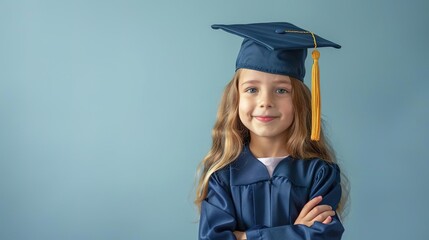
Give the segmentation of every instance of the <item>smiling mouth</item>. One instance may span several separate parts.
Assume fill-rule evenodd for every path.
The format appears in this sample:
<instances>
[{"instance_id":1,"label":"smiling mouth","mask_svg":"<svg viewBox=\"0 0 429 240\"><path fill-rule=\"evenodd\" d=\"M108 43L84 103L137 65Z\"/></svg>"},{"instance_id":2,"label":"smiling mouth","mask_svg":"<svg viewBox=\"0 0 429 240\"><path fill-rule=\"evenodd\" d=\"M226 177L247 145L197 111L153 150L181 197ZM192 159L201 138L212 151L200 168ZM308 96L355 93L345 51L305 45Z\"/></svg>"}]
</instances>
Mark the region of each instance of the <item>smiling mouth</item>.
<instances>
[{"instance_id":1,"label":"smiling mouth","mask_svg":"<svg viewBox=\"0 0 429 240\"><path fill-rule=\"evenodd\" d=\"M267 116L256 116L255 118L260 121L263 122L269 122L275 119L275 117Z\"/></svg>"}]
</instances>

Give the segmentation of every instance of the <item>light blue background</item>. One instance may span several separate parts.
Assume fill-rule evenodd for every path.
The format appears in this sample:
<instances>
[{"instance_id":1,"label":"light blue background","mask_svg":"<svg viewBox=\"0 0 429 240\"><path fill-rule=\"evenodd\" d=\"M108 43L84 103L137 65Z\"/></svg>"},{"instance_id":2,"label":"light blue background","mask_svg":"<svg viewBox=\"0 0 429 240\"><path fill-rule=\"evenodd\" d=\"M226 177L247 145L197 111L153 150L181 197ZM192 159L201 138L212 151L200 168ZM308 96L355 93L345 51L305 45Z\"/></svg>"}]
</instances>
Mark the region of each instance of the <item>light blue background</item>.
<instances>
[{"instance_id":1,"label":"light blue background","mask_svg":"<svg viewBox=\"0 0 429 240\"><path fill-rule=\"evenodd\" d=\"M222 90L233 74L235 58L242 39L209 28L212 23L240 23L274 21L289 21L341 44L342 50L321 49L323 114L328 123L326 128L352 186L350 212L344 222L346 227L344 239L427 239L429 163L427 152L429 113L429 49L429 1L382 0L372 1L328 0L318 1L302 0L140 1L136 0L98 1L8 1L0 0L0 239L197 239L197 215L192 202L195 171L198 163L208 150L211 142L211 130Z\"/></svg>"}]
</instances>

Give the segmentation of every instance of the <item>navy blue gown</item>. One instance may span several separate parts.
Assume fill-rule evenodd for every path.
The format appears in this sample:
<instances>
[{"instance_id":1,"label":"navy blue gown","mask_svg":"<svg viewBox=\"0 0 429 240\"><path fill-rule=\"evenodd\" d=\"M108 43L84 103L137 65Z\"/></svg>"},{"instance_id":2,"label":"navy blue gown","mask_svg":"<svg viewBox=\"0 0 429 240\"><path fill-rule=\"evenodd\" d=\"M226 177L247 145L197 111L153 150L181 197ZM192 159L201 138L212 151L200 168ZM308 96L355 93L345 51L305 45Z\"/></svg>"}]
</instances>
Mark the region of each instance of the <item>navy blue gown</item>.
<instances>
[{"instance_id":1,"label":"navy blue gown","mask_svg":"<svg viewBox=\"0 0 429 240\"><path fill-rule=\"evenodd\" d=\"M335 211L341 197L340 172L337 164L330 164L319 159L303 160L287 157L281 161L274 170L271 178L264 164L255 158L246 145L239 157L232 163L226 167L214 173L209 180L208 193L207 198L202 203L199 230L199 239L224 240L236 240L233 231L246 231L247 239L254 240L279 240L298 240L309 239L313 240L326 239L332 240L341 239L344 229L338 217L334 216L331 223L327 224L316 222L310 227L303 225L293 225L301 210L308 201L317 196L323 196L322 204L330 205Z\"/></svg>"}]
</instances>

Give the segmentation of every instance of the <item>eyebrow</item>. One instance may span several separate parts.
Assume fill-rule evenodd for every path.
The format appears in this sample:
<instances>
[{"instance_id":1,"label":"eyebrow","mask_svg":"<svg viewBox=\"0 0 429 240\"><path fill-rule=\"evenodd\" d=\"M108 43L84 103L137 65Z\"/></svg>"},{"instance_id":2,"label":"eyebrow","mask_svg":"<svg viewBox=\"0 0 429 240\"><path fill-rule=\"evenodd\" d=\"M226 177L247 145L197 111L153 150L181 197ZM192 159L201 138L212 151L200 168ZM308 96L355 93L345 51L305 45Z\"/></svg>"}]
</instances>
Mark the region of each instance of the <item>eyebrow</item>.
<instances>
[{"instance_id":1,"label":"eyebrow","mask_svg":"<svg viewBox=\"0 0 429 240\"><path fill-rule=\"evenodd\" d=\"M274 83L282 83L286 84L291 85L291 80L289 79L281 79L277 80L274 80ZM255 83L259 83L262 81L256 80L249 80L247 81L246 81L240 84L240 85L249 84Z\"/></svg>"},{"instance_id":2,"label":"eyebrow","mask_svg":"<svg viewBox=\"0 0 429 240\"><path fill-rule=\"evenodd\" d=\"M260 81L258 80L249 80L247 81L246 81L240 84L240 85L249 84L256 83L260 83Z\"/></svg>"},{"instance_id":3,"label":"eyebrow","mask_svg":"<svg viewBox=\"0 0 429 240\"><path fill-rule=\"evenodd\" d=\"M289 79L280 79L278 80L274 80L275 83L285 83L291 85L291 80Z\"/></svg>"}]
</instances>

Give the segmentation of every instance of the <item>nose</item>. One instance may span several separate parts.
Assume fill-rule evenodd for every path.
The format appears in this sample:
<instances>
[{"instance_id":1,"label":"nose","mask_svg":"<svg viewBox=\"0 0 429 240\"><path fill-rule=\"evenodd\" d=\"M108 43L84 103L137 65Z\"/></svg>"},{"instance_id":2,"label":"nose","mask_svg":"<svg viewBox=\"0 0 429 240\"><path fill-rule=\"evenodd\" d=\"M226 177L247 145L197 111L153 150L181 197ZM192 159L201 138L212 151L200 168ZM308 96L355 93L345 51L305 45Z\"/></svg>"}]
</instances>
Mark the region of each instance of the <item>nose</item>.
<instances>
[{"instance_id":1,"label":"nose","mask_svg":"<svg viewBox=\"0 0 429 240\"><path fill-rule=\"evenodd\" d=\"M260 95L259 103L259 107L264 108L272 108L273 106L273 100L271 94L266 92L266 93Z\"/></svg>"}]
</instances>

